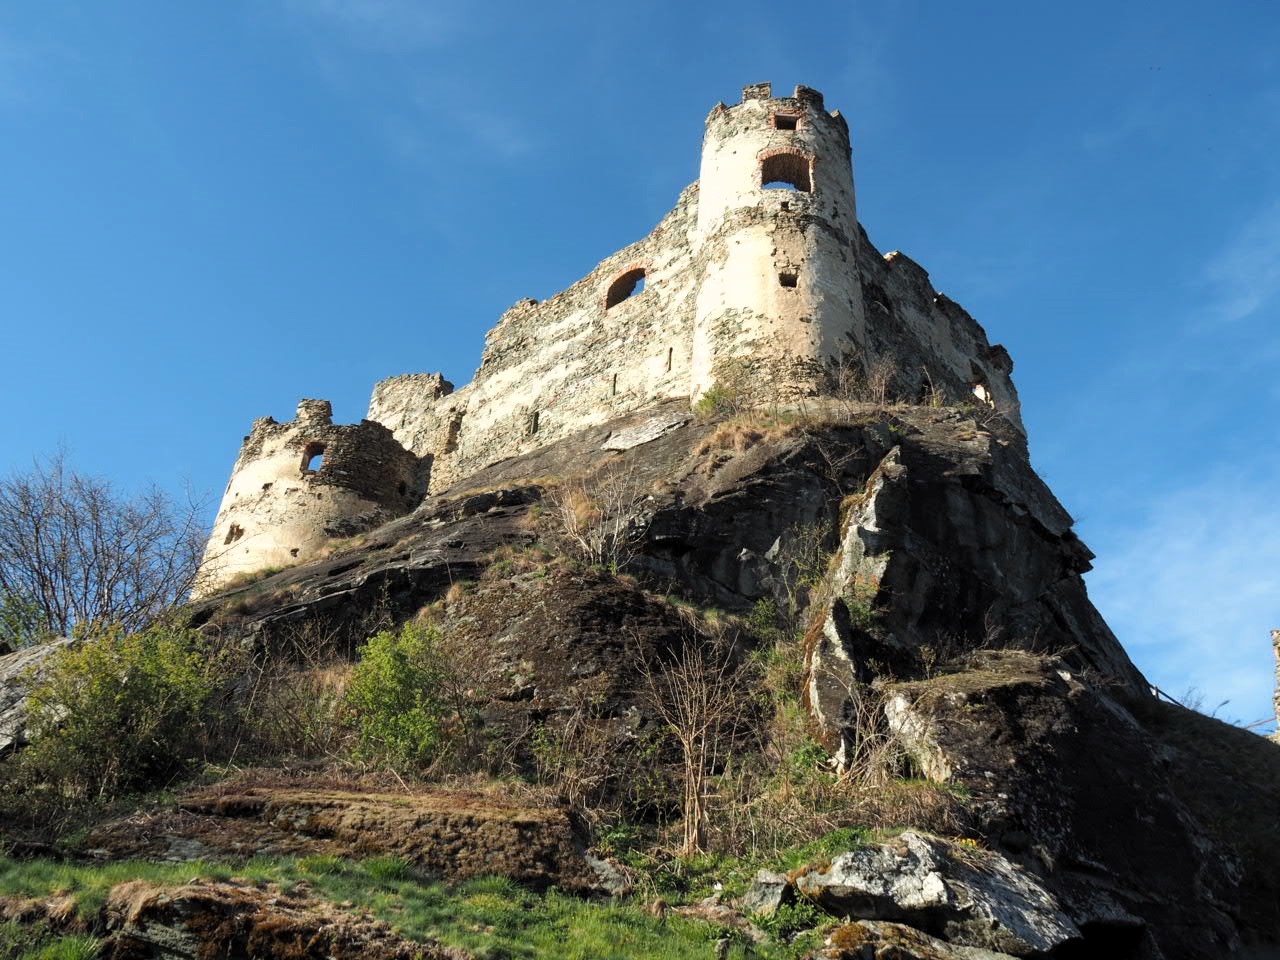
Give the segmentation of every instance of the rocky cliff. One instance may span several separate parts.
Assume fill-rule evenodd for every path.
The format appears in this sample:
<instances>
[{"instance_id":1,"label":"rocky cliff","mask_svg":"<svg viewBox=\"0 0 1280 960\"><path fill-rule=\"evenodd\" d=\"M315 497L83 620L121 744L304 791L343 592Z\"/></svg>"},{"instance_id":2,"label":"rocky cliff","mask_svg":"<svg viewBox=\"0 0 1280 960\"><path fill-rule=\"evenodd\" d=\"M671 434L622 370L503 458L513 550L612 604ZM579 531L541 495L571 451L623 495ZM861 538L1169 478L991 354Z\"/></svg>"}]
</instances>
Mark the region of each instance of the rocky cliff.
<instances>
[{"instance_id":1,"label":"rocky cliff","mask_svg":"<svg viewBox=\"0 0 1280 960\"><path fill-rule=\"evenodd\" d=\"M433 875L462 880L494 870L524 884L623 895L644 876L606 863L595 832L620 810L641 829L680 817L680 754L654 698L654 676L695 645L729 642L727 670L748 676L740 725L726 730L703 771L734 797L708 813L706 843L731 853L738 818L782 836L795 807L784 771L806 764L814 825L881 830L879 844L834 851L765 882L736 905L719 899L678 909L761 940L770 909L814 909L849 921L830 933L822 957L1024 956L1174 958L1275 955L1280 927L1280 841L1272 820L1280 774L1274 743L1151 697L1145 682L1089 601L1082 578L1091 558L1061 506L1031 468L1023 433L986 407L888 405L826 399L774 410L740 409L693 415L680 401L642 410L485 469L370 534L331 544L328 554L192 605L192 624L233 649L288 655L306 630L322 631L334 662L347 660L374 624L430 621L465 667L465 696L476 709L460 766L538 781L572 746L574 770L537 804L419 783L407 794L275 774L187 795L174 807L97 826L73 855L158 859L395 854ZM221 937L260 937L263 894L226 885L140 892L136 911L116 894L101 929L148 956L174 938L197 951L214 911ZM338 934L300 901L290 922L317 924L316 950ZM923 830L918 839L894 841L895 827Z\"/></svg>"},{"instance_id":2,"label":"rocky cliff","mask_svg":"<svg viewBox=\"0 0 1280 960\"><path fill-rule=\"evenodd\" d=\"M1030 467L1023 435L985 410L814 402L805 409L698 421L677 404L639 412L482 471L356 545L198 605L197 622L269 645L280 631L307 618L356 623L378 606L403 619L454 590L444 625L463 640L488 683L486 722L507 732L567 715L590 692L610 723L610 750L625 749L647 722L632 644L653 653L681 643L681 619L664 596L746 617L766 605L799 607L805 632L802 692L815 735L831 752L834 776L854 765L867 731L866 706L905 747L913 773L959 791L970 833L1052 892L1075 933L1052 951L1053 956L1208 957L1270 947L1277 931L1274 828L1268 823L1277 766L1273 744L1152 698L1142 677L1088 600L1083 580L1091 555L1072 531L1070 518ZM624 579L604 569L521 567L511 559L547 551L549 496L573 477L599 492L626 479L627 497L600 496L601 511L625 511L628 532ZM815 547L823 569L798 589L796 556ZM1225 809L1214 800L1225 792L1236 799Z\"/></svg>"}]
</instances>

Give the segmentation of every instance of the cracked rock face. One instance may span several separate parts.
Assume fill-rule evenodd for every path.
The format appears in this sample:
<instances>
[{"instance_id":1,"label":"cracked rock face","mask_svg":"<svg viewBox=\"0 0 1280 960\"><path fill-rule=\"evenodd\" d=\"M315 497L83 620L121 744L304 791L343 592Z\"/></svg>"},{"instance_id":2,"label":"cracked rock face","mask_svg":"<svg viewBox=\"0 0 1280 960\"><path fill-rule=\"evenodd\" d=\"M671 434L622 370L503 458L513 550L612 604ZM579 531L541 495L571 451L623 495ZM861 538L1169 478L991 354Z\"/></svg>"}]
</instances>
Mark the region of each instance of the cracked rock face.
<instances>
[{"instance_id":1,"label":"cracked rock face","mask_svg":"<svg viewBox=\"0 0 1280 960\"><path fill-rule=\"evenodd\" d=\"M1242 883L1241 857L1230 848L1239 838L1211 831L1222 810L1183 785L1190 778L1226 781L1227 774L1214 771L1207 777L1200 762L1186 766L1169 744L1157 744L1150 731L1176 707L1117 696L1114 691L1088 684L1057 660L1016 650L972 653L963 668L924 680L883 685L886 722L927 777L965 790L972 824L990 843L1037 872L1096 949L1103 943L1118 956L1209 957L1238 954L1242 947L1232 913L1265 930L1277 913L1271 892L1263 893L1254 884L1274 885L1263 877ZM1251 749L1245 762L1275 763L1257 748L1275 748L1263 740L1201 716L1190 735L1220 751L1239 735ZM1243 828L1250 808L1267 809L1267 799L1238 782L1230 798ZM1257 824L1263 836L1274 834L1274 825ZM1124 953L1144 945L1151 953Z\"/></svg>"},{"instance_id":2,"label":"cracked rock face","mask_svg":"<svg viewBox=\"0 0 1280 960\"><path fill-rule=\"evenodd\" d=\"M908 831L884 844L839 854L825 869L811 869L795 877L798 890L831 912L858 919L902 921L958 945L983 948L1021 957L1041 955L1080 937L1080 931L1059 906L1055 898L1031 876L994 851L967 850L958 844Z\"/></svg>"}]
</instances>

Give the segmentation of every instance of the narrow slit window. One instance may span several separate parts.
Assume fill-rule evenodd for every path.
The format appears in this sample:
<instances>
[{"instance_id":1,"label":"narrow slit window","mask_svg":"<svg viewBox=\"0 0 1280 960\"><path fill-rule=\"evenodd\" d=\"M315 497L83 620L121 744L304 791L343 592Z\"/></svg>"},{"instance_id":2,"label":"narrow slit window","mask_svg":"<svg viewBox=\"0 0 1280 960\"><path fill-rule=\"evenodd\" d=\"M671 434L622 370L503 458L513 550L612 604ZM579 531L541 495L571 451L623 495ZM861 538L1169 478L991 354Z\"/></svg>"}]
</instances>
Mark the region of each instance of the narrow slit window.
<instances>
[{"instance_id":1,"label":"narrow slit window","mask_svg":"<svg viewBox=\"0 0 1280 960\"><path fill-rule=\"evenodd\" d=\"M449 453L454 452L458 447L460 430L463 419L463 413L458 412L451 419L447 429L443 453Z\"/></svg>"},{"instance_id":2,"label":"narrow slit window","mask_svg":"<svg viewBox=\"0 0 1280 960\"><path fill-rule=\"evenodd\" d=\"M784 288L793 288L797 287L798 279L798 275L793 272L780 272L778 276L780 286Z\"/></svg>"},{"instance_id":3,"label":"narrow slit window","mask_svg":"<svg viewBox=\"0 0 1280 960\"><path fill-rule=\"evenodd\" d=\"M540 424L540 416L538 411L534 411L529 414L527 431L529 435L534 435L538 433Z\"/></svg>"},{"instance_id":4,"label":"narrow slit window","mask_svg":"<svg viewBox=\"0 0 1280 960\"><path fill-rule=\"evenodd\" d=\"M611 396L616 396L618 392L618 374L612 374L611 387Z\"/></svg>"},{"instance_id":5,"label":"narrow slit window","mask_svg":"<svg viewBox=\"0 0 1280 960\"><path fill-rule=\"evenodd\" d=\"M673 348L669 347L667 352L666 361L666 372L671 372L673 365Z\"/></svg>"},{"instance_id":6,"label":"narrow slit window","mask_svg":"<svg viewBox=\"0 0 1280 960\"><path fill-rule=\"evenodd\" d=\"M317 442L311 442L305 446L302 467L302 473L312 473L317 471L323 466L325 453L325 445Z\"/></svg>"},{"instance_id":7,"label":"narrow slit window","mask_svg":"<svg viewBox=\"0 0 1280 960\"><path fill-rule=\"evenodd\" d=\"M608 289L606 296L606 309L611 308L637 294L643 292L645 286L646 272L644 268L636 268L625 273L615 279Z\"/></svg>"},{"instance_id":8,"label":"narrow slit window","mask_svg":"<svg viewBox=\"0 0 1280 960\"><path fill-rule=\"evenodd\" d=\"M761 164L761 186L766 189L791 189L803 192L812 192L813 188L811 163L808 157L798 153L779 153L765 158Z\"/></svg>"}]
</instances>

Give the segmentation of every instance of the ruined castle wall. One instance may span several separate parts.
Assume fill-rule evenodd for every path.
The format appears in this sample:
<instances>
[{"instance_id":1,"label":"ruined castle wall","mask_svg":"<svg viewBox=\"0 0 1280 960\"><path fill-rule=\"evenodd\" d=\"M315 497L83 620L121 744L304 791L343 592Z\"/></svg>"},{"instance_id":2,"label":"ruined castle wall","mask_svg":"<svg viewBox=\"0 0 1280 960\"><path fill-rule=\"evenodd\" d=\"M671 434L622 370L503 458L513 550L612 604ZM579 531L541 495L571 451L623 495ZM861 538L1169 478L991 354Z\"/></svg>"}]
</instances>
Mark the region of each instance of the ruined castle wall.
<instances>
[{"instance_id":1,"label":"ruined castle wall","mask_svg":"<svg viewBox=\"0 0 1280 960\"><path fill-rule=\"evenodd\" d=\"M290 565L313 557L335 538L346 537L408 512L423 498L416 457L404 450L387 427L368 421L355 425L333 425L329 403L304 399L293 422L281 424L268 417L257 420L244 442L206 548L195 596L209 594L237 576Z\"/></svg>"},{"instance_id":2,"label":"ruined castle wall","mask_svg":"<svg viewBox=\"0 0 1280 960\"><path fill-rule=\"evenodd\" d=\"M968 399L977 387L983 398L1018 417L1008 358L963 310L933 290L924 271L905 257L880 257L857 222L848 125L838 112L826 112L820 93L801 86L789 97L774 97L768 83L745 88L739 105L717 105L707 118L699 182L684 190L676 206L648 236L605 259L586 277L542 303L524 299L508 310L488 335L481 366L472 382L456 392L439 375L409 374L381 382L375 389L367 416L389 427L398 441L420 458L432 492L441 491L480 467L529 450L661 399L700 396L731 370L741 379L744 369L762 398L819 392L832 365L843 362L869 367L881 356L893 356L899 367L898 392L921 392L917 381L936 384L953 399ZM643 272L644 289L625 299L609 294ZM796 189L772 188L778 180Z\"/></svg>"},{"instance_id":3,"label":"ruined castle wall","mask_svg":"<svg viewBox=\"0 0 1280 960\"><path fill-rule=\"evenodd\" d=\"M412 376L378 384L368 418L389 423L398 439L420 456L431 456L431 490L437 491L485 464L520 453L664 398L688 396L692 318L699 267L690 236L695 219L698 193L696 185L685 190L678 203L649 236L602 261L588 276L542 303L525 299L508 310L487 338L481 366L472 382L453 394L433 396L421 391ZM644 288L610 307L607 297L614 284L639 270L644 270Z\"/></svg>"},{"instance_id":4,"label":"ruined castle wall","mask_svg":"<svg viewBox=\"0 0 1280 960\"><path fill-rule=\"evenodd\" d=\"M986 403L1022 429L1019 398L1011 377L1013 362L1004 347L990 344L983 327L951 299L935 291L925 270L908 257L895 251L882 256L864 235L859 246L859 267L868 322L868 354L892 359L897 369L898 391L923 399L930 386L944 392L946 402Z\"/></svg>"}]
</instances>

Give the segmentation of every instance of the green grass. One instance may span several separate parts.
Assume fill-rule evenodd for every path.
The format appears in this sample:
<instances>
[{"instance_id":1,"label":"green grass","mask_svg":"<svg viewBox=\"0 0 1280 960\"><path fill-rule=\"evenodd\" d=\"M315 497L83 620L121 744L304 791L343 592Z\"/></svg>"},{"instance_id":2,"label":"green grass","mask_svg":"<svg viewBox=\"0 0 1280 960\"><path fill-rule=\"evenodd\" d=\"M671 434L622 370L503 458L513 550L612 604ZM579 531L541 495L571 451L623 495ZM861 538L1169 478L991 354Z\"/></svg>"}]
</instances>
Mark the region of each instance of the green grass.
<instances>
[{"instance_id":1,"label":"green grass","mask_svg":"<svg viewBox=\"0 0 1280 960\"><path fill-rule=\"evenodd\" d=\"M420 879L410 862L390 856L355 862L327 856L312 856L299 860L258 858L236 866L200 861L175 865L132 861L103 864L81 864L0 858L0 894L41 897L57 894L76 897L82 917L95 914L114 885L138 878L159 885L182 885L194 879L228 879L233 876L275 882L288 891L306 879L314 897L369 910L410 939L432 939L468 950L477 960L706 960L712 943L729 931L671 913L661 920L647 913L641 900L611 902L585 900L555 891L539 894L503 878L485 878L454 885ZM0 923L0 960L78 960L92 956L98 942L81 936L57 936L34 927ZM688 886L701 896L710 891L713 876L734 874L742 889L756 868L755 864L705 857L687 865ZM769 944L754 951L759 960L793 960L817 945L816 933L790 944ZM745 959L745 948L737 943L728 956Z\"/></svg>"},{"instance_id":2,"label":"green grass","mask_svg":"<svg viewBox=\"0 0 1280 960\"><path fill-rule=\"evenodd\" d=\"M59 935L43 925L25 925L11 920L0 923L0 960L93 960L98 957L102 943L98 938L83 934Z\"/></svg>"}]
</instances>

